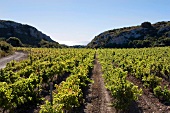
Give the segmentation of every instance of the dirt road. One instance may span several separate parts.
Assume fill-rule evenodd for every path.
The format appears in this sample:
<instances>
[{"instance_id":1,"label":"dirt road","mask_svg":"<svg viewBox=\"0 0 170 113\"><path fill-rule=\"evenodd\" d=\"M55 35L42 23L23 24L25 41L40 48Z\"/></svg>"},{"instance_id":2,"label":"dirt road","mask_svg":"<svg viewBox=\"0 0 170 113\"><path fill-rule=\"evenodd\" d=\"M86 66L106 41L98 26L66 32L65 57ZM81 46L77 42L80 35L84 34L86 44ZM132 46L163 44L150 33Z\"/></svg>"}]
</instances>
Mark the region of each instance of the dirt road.
<instances>
[{"instance_id":1,"label":"dirt road","mask_svg":"<svg viewBox=\"0 0 170 113\"><path fill-rule=\"evenodd\" d=\"M85 113L114 113L116 112L114 108L112 106L111 108L112 102L112 100L109 93L105 87L104 80L102 77L101 66L98 61L99 60L95 59L94 68L92 74L92 80L95 82L90 85L90 86L88 97L87 97L89 101L86 106Z\"/></svg>"},{"instance_id":2,"label":"dirt road","mask_svg":"<svg viewBox=\"0 0 170 113\"><path fill-rule=\"evenodd\" d=\"M0 69L5 68L6 64L12 60L14 60L18 61L23 59L27 57L27 54L22 52L15 52L14 54L6 57L1 58L0 61Z\"/></svg>"}]
</instances>

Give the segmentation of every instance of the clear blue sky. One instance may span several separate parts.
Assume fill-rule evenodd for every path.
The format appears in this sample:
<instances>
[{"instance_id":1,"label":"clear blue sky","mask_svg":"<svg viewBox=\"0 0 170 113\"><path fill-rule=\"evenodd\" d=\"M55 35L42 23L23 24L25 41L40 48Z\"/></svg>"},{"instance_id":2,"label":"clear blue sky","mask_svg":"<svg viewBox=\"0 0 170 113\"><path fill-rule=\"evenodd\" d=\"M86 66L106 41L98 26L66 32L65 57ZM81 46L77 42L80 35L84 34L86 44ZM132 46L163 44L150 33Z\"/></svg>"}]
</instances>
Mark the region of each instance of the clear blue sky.
<instances>
[{"instance_id":1,"label":"clear blue sky","mask_svg":"<svg viewBox=\"0 0 170 113\"><path fill-rule=\"evenodd\" d=\"M0 10L0 19L7 20L12 20L20 23L27 24L31 25L37 28L37 29L50 36L53 40L70 45L79 44L87 44L87 42L91 41L95 36L104 31L116 28L138 25L145 21L149 21L153 23L160 21L170 21L170 0L1 0L0 5L1 5Z\"/></svg>"}]
</instances>

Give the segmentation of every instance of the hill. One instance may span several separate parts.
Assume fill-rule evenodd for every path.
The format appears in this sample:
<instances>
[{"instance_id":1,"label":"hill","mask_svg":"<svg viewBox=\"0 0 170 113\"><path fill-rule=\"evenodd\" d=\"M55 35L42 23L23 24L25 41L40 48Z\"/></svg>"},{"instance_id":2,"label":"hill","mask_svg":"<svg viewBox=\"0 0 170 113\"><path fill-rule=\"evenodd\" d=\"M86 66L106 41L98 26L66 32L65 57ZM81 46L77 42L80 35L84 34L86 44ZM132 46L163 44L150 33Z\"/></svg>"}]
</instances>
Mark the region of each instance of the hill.
<instances>
[{"instance_id":1,"label":"hill","mask_svg":"<svg viewBox=\"0 0 170 113\"><path fill-rule=\"evenodd\" d=\"M14 38L13 38L12 39L12 42L16 41L16 39L15 38L17 38L20 40L22 44L18 45L21 46L23 44L25 46L39 47L50 46L60 46L58 42L53 41L50 37L38 30L36 28L29 25L26 25L12 21L0 20L0 38L6 40L7 40L11 39L11 37L14 37L16 37ZM16 43L13 45L16 46ZM41 45L44 44L46 45Z\"/></svg>"},{"instance_id":2,"label":"hill","mask_svg":"<svg viewBox=\"0 0 170 113\"><path fill-rule=\"evenodd\" d=\"M93 39L87 46L87 47L92 48L131 48L131 47L136 48L148 47L161 46L170 46L170 21L165 22L165 21L161 22L158 22L154 24L152 24L149 22L144 22L140 25L137 26L127 27L116 29L106 31L100 34Z\"/></svg>"}]
</instances>

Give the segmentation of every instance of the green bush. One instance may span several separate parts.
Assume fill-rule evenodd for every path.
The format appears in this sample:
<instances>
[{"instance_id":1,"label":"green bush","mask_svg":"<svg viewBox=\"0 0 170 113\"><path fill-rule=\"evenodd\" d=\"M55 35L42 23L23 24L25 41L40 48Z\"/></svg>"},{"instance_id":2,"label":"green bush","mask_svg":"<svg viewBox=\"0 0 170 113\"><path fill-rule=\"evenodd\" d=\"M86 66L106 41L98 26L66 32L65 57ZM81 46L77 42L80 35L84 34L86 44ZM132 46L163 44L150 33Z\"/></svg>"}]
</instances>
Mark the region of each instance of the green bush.
<instances>
[{"instance_id":1,"label":"green bush","mask_svg":"<svg viewBox=\"0 0 170 113\"><path fill-rule=\"evenodd\" d=\"M17 47L22 47L24 45L22 43L18 38L14 37L9 37L11 38L7 39L7 42L11 44L12 46Z\"/></svg>"},{"instance_id":2,"label":"green bush","mask_svg":"<svg viewBox=\"0 0 170 113\"><path fill-rule=\"evenodd\" d=\"M0 41L0 57L3 57L12 53L13 51L13 47L11 45L4 41Z\"/></svg>"},{"instance_id":3,"label":"green bush","mask_svg":"<svg viewBox=\"0 0 170 113\"><path fill-rule=\"evenodd\" d=\"M153 89L159 85L160 85L162 78L158 77L154 75L150 75L148 76L144 76L142 79L143 83L144 81L144 86L149 87L152 89Z\"/></svg>"},{"instance_id":4,"label":"green bush","mask_svg":"<svg viewBox=\"0 0 170 113\"><path fill-rule=\"evenodd\" d=\"M155 87L153 91L155 96L159 98L159 99L168 103L170 103L170 89L169 91L168 86L164 86L164 88L160 87L162 86L157 86L156 89Z\"/></svg>"},{"instance_id":5,"label":"green bush","mask_svg":"<svg viewBox=\"0 0 170 113\"><path fill-rule=\"evenodd\" d=\"M115 101L113 104L114 105L116 109L123 110L127 110L129 106L132 102L133 101L138 100L138 96L142 95L142 89L138 89L138 86L136 86L132 83L126 80L126 77L127 73L122 71L118 69L119 70L114 70L118 72L115 72L114 75L116 77L112 78L107 78L110 79L110 82L107 81L106 83L107 83L106 87L110 90L113 97L114 97ZM112 74L111 76L113 76Z\"/></svg>"}]
</instances>

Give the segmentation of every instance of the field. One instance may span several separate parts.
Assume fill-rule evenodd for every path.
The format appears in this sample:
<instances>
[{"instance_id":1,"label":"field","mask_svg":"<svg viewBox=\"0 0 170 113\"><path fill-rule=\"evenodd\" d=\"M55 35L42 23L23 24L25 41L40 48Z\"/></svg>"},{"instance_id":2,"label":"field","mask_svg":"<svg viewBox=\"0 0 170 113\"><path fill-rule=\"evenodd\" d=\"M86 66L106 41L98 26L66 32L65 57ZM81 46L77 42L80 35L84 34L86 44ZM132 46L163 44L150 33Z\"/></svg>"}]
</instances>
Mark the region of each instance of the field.
<instances>
[{"instance_id":1,"label":"field","mask_svg":"<svg viewBox=\"0 0 170 113\"><path fill-rule=\"evenodd\" d=\"M5 68L0 71L0 112L9 113L7 112L22 113L74 113L117 113L115 112L138 113L144 112L151 113L149 112L168 113L170 109L170 47L158 48L128 49L56 49L34 48L14 48L18 51L22 51L28 54L28 58L19 62L14 61L14 60L7 64Z\"/></svg>"}]
</instances>

